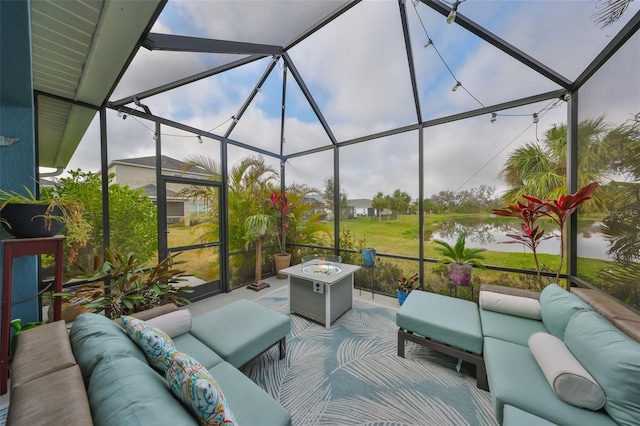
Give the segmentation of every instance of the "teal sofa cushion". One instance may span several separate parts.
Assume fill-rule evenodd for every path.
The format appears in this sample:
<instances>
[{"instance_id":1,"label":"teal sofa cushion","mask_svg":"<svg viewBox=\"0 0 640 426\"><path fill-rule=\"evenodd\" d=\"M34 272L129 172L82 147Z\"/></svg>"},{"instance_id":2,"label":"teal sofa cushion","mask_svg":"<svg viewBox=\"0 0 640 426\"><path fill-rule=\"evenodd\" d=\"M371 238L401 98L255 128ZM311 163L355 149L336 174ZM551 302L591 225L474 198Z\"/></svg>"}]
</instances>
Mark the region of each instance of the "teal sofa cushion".
<instances>
[{"instance_id":1,"label":"teal sofa cushion","mask_svg":"<svg viewBox=\"0 0 640 426\"><path fill-rule=\"evenodd\" d=\"M518 408L505 403L503 411L503 419L502 426L555 426L555 424Z\"/></svg>"},{"instance_id":2,"label":"teal sofa cushion","mask_svg":"<svg viewBox=\"0 0 640 426\"><path fill-rule=\"evenodd\" d=\"M548 332L542 321L531 319L480 309L480 315L482 326L482 332L484 336L496 338L524 346L528 346L528 340L531 335L537 332Z\"/></svg>"},{"instance_id":3,"label":"teal sofa cushion","mask_svg":"<svg viewBox=\"0 0 640 426\"><path fill-rule=\"evenodd\" d=\"M199 340L189 333L186 333L179 336L174 337L173 341L177 350L188 354L198 361L208 370L223 361L221 357Z\"/></svg>"},{"instance_id":4,"label":"teal sofa cushion","mask_svg":"<svg viewBox=\"0 0 640 426\"><path fill-rule=\"evenodd\" d=\"M209 370L212 375L222 390L230 408L234 415L238 425L283 426L291 425L291 416L278 402L237 369L227 362L222 362Z\"/></svg>"},{"instance_id":5,"label":"teal sofa cushion","mask_svg":"<svg viewBox=\"0 0 640 426\"><path fill-rule=\"evenodd\" d=\"M147 425L152 426L197 425L196 421L177 399L172 394L166 381L143 360L132 357L119 357L113 358L107 355L101 361L94 369L88 388L88 394L94 425L99 426L138 426Z\"/></svg>"},{"instance_id":6,"label":"teal sofa cushion","mask_svg":"<svg viewBox=\"0 0 640 426\"><path fill-rule=\"evenodd\" d=\"M484 356L491 395L494 403L496 417L499 423L503 423L504 406L508 404L553 423L565 425L617 425L603 410L597 411L592 411L576 407L564 402L558 398L549 384L528 347L489 337L484 339Z\"/></svg>"},{"instance_id":7,"label":"teal sofa cushion","mask_svg":"<svg viewBox=\"0 0 640 426\"><path fill-rule=\"evenodd\" d=\"M476 354L482 354L482 332L478 306L473 302L418 290L413 290L396 314L396 324L401 328L442 343L448 344Z\"/></svg>"},{"instance_id":8,"label":"teal sofa cushion","mask_svg":"<svg viewBox=\"0 0 640 426\"><path fill-rule=\"evenodd\" d=\"M564 339L564 335L565 329L570 319L576 312L584 310L592 310L590 306L577 296L565 290L556 284L550 284L540 293L540 300L542 321L550 333L562 340Z\"/></svg>"},{"instance_id":9,"label":"teal sofa cushion","mask_svg":"<svg viewBox=\"0 0 640 426\"><path fill-rule=\"evenodd\" d=\"M290 317L244 299L242 299L193 318L190 333L199 340L212 349L222 358L236 367L242 366L275 344L290 332Z\"/></svg>"},{"instance_id":10,"label":"teal sofa cushion","mask_svg":"<svg viewBox=\"0 0 640 426\"><path fill-rule=\"evenodd\" d=\"M91 313L83 313L76 318L70 330L70 338L73 352L81 371L86 386L88 385L93 370L105 354L114 356L133 357L142 361L146 364L145 356L133 341L129 339L123 329L113 321L104 316Z\"/></svg>"},{"instance_id":11,"label":"teal sofa cushion","mask_svg":"<svg viewBox=\"0 0 640 426\"><path fill-rule=\"evenodd\" d=\"M605 409L614 420L623 425L637 425L640 421L640 344L629 337L596 312L585 311L575 314L570 320L565 333L565 343L572 353L605 391L606 397Z\"/></svg>"}]
</instances>

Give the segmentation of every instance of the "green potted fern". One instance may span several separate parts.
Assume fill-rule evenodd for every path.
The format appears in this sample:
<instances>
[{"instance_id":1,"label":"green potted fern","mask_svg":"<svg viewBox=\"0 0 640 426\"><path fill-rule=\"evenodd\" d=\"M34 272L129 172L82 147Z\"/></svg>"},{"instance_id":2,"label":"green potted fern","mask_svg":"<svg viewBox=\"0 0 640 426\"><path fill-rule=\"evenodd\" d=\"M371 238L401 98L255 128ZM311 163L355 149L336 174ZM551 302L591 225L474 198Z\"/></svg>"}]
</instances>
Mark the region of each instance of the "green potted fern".
<instances>
[{"instance_id":1,"label":"green potted fern","mask_svg":"<svg viewBox=\"0 0 640 426\"><path fill-rule=\"evenodd\" d=\"M458 237L454 247L445 241L434 239L433 242L438 245L435 250L444 257L439 263L445 264L449 265L450 278L453 283L459 285L467 285L471 282L472 271L473 267L482 268L485 266L477 261L484 259L482 252L487 250L483 248L466 248L466 233L461 233Z\"/></svg>"},{"instance_id":2,"label":"green potted fern","mask_svg":"<svg viewBox=\"0 0 640 426\"><path fill-rule=\"evenodd\" d=\"M16 191L0 190L0 222L8 233L18 238L33 238L54 236L67 228L67 235L78 241L86 241L91 227L83 218L84 206L77 201L59 198L39 198L25 185L23 194Z\"/></svg>"}]
</instances>

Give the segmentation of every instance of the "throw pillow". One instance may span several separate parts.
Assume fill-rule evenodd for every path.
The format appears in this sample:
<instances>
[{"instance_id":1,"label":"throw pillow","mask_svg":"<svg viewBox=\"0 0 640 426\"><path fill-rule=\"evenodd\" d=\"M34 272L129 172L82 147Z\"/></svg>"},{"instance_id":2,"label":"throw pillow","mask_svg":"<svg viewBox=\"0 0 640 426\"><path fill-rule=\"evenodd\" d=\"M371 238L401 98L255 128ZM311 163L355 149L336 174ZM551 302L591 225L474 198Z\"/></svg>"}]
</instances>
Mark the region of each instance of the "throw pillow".
<instances>
[{"instance_id":1,"label":"throw pillow","mask_svg":"<svg viewBox=\"0 0 640 426\"><path fill-rule=\"evenodd\" d=\"M190 356L182 352L175 351L172 356L171 364L166 372L166 378L174 394L181 399L201 424L208 425L235 425L236 421L221 390L213 377L207 369Z\"/></svg>"},{"instance_id":2,"label":"throw pillow","mask_svg":"<svg viewBox=\"0 0 640 426\"><path fill-rule=\"evenodd\" d=\"M566 327L570 319L576 312L584 310L592 310L590 306L577 296L567 291L556 284L550 284L540 293L541 316L544 325L550 333L564 341L564 335Z\"/></svg>"},{"instance_id":3,"label":"throw pillow","mask_svg":"<svg viewBox=\"0 0 640 426\"><path fill-rule=\"evenodd\" d=\"M480 291L479 304L482 309L510 315L512 315L537 320L541 320L541 308L538 300L530 298L504 294L488 291Z\"/></svg>"},{"instance_id":4,"label":"throw pillow","mask_svg":"<svg viewBox=\"0 0 640 426\"><path fill-rule=\"evenodd\" d=\"M146 322L129 316L122 316L122 321L123 327L127 335L142 349L149 364L163 373L167 370L171 361L171 355L175 350L175 346L171 338L162 331L150 325Z\"/></svg>"},{"instance_id":5,"label":"throw pillow","mask_svg":"<svg viewBox=\"0 0 640 426\"><path fill-rule=\"evenodd\" d=\"M573 355L561 340L554 336L543 332L538 332L531 335L529 339L529 347L535 359L553 390L561 400L578 407L594 410L598 410L605 405L606 399L604 392L595 380Z\"/></svg>"},{"instance_id":6,"label":"throw pillow","mask_svg":"<svg viewBox=\"0 0 640 426\"><path fill-rule=\"evenodd\" d=\"M154 327L159 329L166 333L170 338L174 338L190 331L192 323L192 317L190 311L187 309L181 309L149 319L147 323Z\"/></svg>"}]
</instances>

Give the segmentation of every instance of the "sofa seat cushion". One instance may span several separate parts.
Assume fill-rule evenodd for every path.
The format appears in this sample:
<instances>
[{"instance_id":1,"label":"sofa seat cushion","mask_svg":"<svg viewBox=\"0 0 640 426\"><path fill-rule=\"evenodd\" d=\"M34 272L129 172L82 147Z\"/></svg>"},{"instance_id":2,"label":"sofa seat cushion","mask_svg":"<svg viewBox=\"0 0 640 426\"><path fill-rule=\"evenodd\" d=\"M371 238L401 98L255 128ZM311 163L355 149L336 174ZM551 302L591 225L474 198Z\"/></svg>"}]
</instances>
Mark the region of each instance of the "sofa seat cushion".
<instances>
[{"instance_id":1,"label":"sofa seat cushion","mask_svg":"<svg viewBox=\"0 0 640 426\"><path fill-rule=\"evenodd\" d=\"M18 337L19 342L11 367L11 385L12 389L39 377L76 365L76 361L71 346L65 322L61 320L21 332Z\"/></svg>"},{"instance_id":2,"label":"sofa seat cushion","mask_svg":"<svg viewBox=\"0 0 640 426\"><path fill-rule=\"evenodd\" d=\"M484 354L489 384L498 422L502 423L505 405L510 405L557 424L594 425L617 425L603 410L597 411L592 411L576 407L566 403L559 399L550 386L528 347L486 336L484 343Z\"/></svg>"},{"instance_id":3,"label":"sofa seat cushion","mask_svg":"<svg viewBox=\"0 0 640 426\"><path fill-rule=\"evenodd\" d=\"M199 340L212 349L222 358L236 367L242 366L275 344L290 332L290 321L289 317L247 300L242 299L193 318L192 325L190 333Z\"/></svg>"},{"instance_id":4,"label":"sofa seat cushion","mask_svg":"<svg viewBox=\"0 0 640 426\"><path fill-rule=\"evenodd\" d=\"M188 354L198 361L208 370L223 361L223 359L211 349L199 340L189 333L187 333L173 338L173 341L177 350Z\"/></svg>"},{"instance_id":5,"label":"sofa seat cushion","mask_svg":"<svg viewBox=\"0 0 640 426\"><path fill-rule=\"evenodd\" d=\"M528 340L531 335L537 332L547 332L547 330L541 321L480 309L480 314L482 325L482 332L485 337L491 337L518 344L524 346L528 346Z\"/></svg>"},{"instance_id":6,"label":"sofa seat cushion","mask_svg":"<svg viewBox=\"0 0 640 426\"><path fill-rule=\"evenodd\" d=\"M284 426L291 425L291 416L278 402L242 373L227 362L222 362L209 370L224 393L226 399L239 425Z\"/></svg>"},{"instance_id":7,"label":"sofa seat cushion","mask_svg":"<svg viewBox=\"0 0 640 426\"><path fill-rule=\"evenodd\" d=\"M478 306L473 302L418 290L413 290L396 314L396 324L401 328L439 342L443 343L477 354L482 354L482 332L478 310Z\"/></svg>"},{"instance_id":8,"label":"sofa seat cushion","mask_svg":"<svg viewBox=\"0 0 640 426\"><path fill-rule=\"evenodd\" d=\"M71 343L74 354L87 387L93 370L105 355L112 356L133 357L147 364L143 353L118 324L104 316L91 313L85 313L78 316L71 327L70 334Z\"/></svg>"},{"instance_id":9,"label":"sofa seat cushion","mask_svg":"<svg viewBox=\"0 0 640 426\"><path fill-rule=\"evenodd\" d=\"M565 344L573 354L594 378L603 389L607 397L605 408L609 415L621 425L637 425L640 420L640 344L619 330L599 314L593 311L586 311L575 314L570 320L565 333Z\"/></svg>"},{"instance_id":10,"label":"sofa seat cushion","mask_svg":"<svg viewBox=\"0 0 640 426\"><path fill-rule=\"evenodd\" d=\"M555 426L555 424L528 412L508 404L505 404L503 411L503 419L502 426Z\"/></svg>"},{"instance_id":11,"label":"sofa seat cushion","mask_svg":"<svg viewBox=\"0 0 640 426\"><path fill-rule=\"evenodd\" d=\"M105 356L99 364L94 369L87 391L95 425L115 426L164 425L168 426L179 425L197 425L196 421L177 399L173 395L167 383L162 376L149 366L144 360L140 360L134 357L113 357Z\"/></svg>"},{"instance_id":12,"label":"sofa seat cushion","mask_svg":"<svg viewBox=\"0 0 640 426\"><path fill-rule=\"evenodd\" d=\"M74 425L89 426L93 424L88 400L80 369L77 365L74 365L31 380L16 387L12 387L7 421L7 425L18 426L29 426L46 424L48 426L65 426ZM33 368L38 368L36 363Z\"/></svg>"},{"instance_id":13,"label":"sofa seat cushion","mask_svg":"<svg viewBox=\"0 0 640 426\"><path fill-rule=\"evenodd\" d=\"M564 333L567 325L570 319L576 312L585 310L589 311L593 310L589 305L577 296L565 290L556 284L549 284L541 293L540 300L542 319L545 326L551 334L564 341Z\"/></svg>"}]
</instances>

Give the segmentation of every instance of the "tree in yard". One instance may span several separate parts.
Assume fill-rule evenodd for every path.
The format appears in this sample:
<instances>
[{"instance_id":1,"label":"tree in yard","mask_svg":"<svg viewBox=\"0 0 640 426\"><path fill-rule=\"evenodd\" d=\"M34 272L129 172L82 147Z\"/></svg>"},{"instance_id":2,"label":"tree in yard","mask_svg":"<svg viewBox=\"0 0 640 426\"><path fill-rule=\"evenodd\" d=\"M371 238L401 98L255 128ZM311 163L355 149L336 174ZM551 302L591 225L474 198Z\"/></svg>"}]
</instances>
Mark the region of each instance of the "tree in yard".
<instances>
[{"instance_id":1,"label":"tree in yard","mask_svg":"<svg viewBox=\"0 0 640 426\"><path fill-rule=\"evenodd\" d=\"M111 182L114 176L109 175L109 185L110 243L113 250L124 253L135 252L138 259L142 262L150 260L157 251L157 230L156 207L140 189L134 189ZM81 203L85 206L84 219L91 225L91 232L85 246L78 246L72 238L65 241L67 253L72 252L73 265L84 271L92 270L94 256L102 254L103 235L102 220L103 216L102 199L102 181L100 173L84 172L79 169L68 172L71 176L60 179L55 188L42 188L42 196L54 198L58 197L76 201ZM73 270L72 265L66 265L67 272Z\"/></svg>"},{"instance_id":2,"label":"tree in yard","mask_svg":"<svg viewBox=\"0 0 640 426\"><path fill-rule=\"evenodd\" d=\"M382 212L385 207L385 201L383 192L379 192L373 197L372 202L372 207L376 210L379 221L381 221L381 218Z\"/></svg>"},{"instance_id":3,"label":"tree in yard","mask_svg":"<svg viewBox=\"0 0 640 426\"><path fill-rule=\"evenodd\" d=\"M502 199L509 204L515 204L524 194L542 199L556 199L567 193L566 183L567 145L567 128L565 124L557 124L546 131L543 139L538 143L528 143L512 152L499 175L509 187ZM606 123L604 115L597 118L585 120L578 124L578 184L584 185L590 182L603 182L614 178L624 167L624 151L638 139L638 132L636 126L624 124L614 127ZM592 202L584 206L587 211L602 211L606 209L607 190L603 186L603 190L593 195Z\"/></svg>"},{"instance_id":4,"label":"tree in yard","mask_svg":"<svg viewBox=\"0 0 640 426\"><path fill-rule=\"evenodd\" d=\"M393 208L397 212L398 216L398 221L401 214L406 214L411 202L411 198L409 194L399 189L396 189L393 194L391 198L392 198Z\"/></svg>"},{"instance_id":5,"label":"tree in yard","mask_svg":"<svg viewBox=\"0 0 640 426\"><path fill-rule=\"evenodd\" d=\"M335 208L334 203L334 179L332 176L325 179L325 189L323 195L323 197L327 203L329 209L333 211L334 217L338 217L342 219L348 217L348 210L347 193L340 189L339 201L339 205L337 209Z\"/></svg>"}]
</instances>

